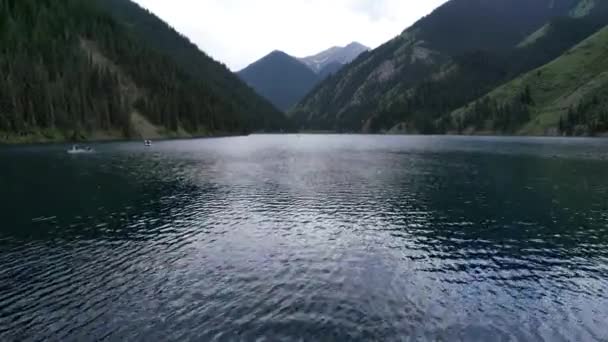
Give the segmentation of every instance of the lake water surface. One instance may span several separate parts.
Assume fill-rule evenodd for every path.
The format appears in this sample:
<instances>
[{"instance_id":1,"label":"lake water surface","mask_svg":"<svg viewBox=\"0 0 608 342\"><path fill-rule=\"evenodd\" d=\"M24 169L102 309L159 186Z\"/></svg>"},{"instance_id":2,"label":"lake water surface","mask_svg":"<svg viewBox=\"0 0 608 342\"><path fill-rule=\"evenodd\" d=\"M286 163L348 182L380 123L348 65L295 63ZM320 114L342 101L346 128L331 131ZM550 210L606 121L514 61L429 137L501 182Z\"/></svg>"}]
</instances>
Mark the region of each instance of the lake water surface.
<instances>
[{"instance_id":1,"label":"lake water surface","mask_svg":"<svg viewBox=\"0 0 608 342\"><path fill-rule=\"evenodd\" d=\"M146 150L142 143L116 143L95 145L96 154L71 156L62 145L0 148L0 341L52 340L59 341L405 341L409 340L482 341L608 341L608 140L568 139L350 136L262 136L161 142Z\"/></svg>"}]
</instances>

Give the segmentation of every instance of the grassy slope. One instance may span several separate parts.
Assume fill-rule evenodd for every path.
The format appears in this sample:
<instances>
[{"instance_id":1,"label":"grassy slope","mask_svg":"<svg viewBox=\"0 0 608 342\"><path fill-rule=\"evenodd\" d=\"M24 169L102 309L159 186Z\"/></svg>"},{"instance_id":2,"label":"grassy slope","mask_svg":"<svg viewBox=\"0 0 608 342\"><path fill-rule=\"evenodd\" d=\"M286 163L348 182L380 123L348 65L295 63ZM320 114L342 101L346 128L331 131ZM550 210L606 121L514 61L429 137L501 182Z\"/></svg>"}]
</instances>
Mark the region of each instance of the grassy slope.
<instances>
[{"instance_id":1,"label":"grassy slope","mask_svg":"<svg viewBox=\"0 0 608 342\"><path fill-rule=\"evenodd\" d=\"M537 69L531 71L499 87L487 95L504 104L519 95L528 85L532 91L532 95L535 103L531 106L532 118L530 122L521 129L520 134L537 135L547 134L558 125L560 117L566 114L570 106L574 106L591 94L594 90L608 82L608 27L606 27L573 48L555 60ZM467 109L460 109L455 112L456 116L467 113Z\"/></svg>"}]
</instances>

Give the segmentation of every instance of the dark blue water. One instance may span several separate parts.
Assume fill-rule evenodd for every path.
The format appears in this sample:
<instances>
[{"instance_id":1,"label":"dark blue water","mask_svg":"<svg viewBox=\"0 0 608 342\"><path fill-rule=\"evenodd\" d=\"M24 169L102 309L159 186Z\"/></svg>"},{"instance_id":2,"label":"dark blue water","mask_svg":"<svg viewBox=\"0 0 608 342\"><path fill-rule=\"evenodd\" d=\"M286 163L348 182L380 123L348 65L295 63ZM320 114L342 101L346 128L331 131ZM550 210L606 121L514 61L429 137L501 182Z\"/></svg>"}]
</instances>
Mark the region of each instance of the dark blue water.
<instances>
[{"instance_id":1,"label":"dark blue water","mask_svg":"<svg viewBox=\"0 0 608 342\"><path fill-rule=\"evenodd\" d=\"M117 143L96 145L97 154L73 156L65 154L66 146L0 147L0 341L52 340L59 341L425 341L608 341L608 140L350 136L297 136L293 135L162 142L147 150L141 143Z\"/></svg>"}]
</instances>

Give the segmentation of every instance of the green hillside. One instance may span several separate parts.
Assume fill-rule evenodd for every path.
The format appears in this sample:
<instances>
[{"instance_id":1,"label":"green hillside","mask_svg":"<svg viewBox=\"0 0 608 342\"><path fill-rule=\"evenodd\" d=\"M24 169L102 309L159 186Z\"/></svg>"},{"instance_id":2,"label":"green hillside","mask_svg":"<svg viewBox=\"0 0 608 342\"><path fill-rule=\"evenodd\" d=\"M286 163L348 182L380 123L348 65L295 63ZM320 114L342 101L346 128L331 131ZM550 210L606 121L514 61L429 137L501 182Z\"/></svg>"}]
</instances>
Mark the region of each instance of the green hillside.
<instances>
[{"instance_id":1,"label":"green hillside","mask_svg":"<svg viewBox=\"0 0 608 342\"><path fill-rule=\"evenodd\" d=\"M536 135L551 134L590 135L608 132L608 77L608 26L582 42L555 60L537 69L531 71L499 87L483 98L452 114L452 119L466 129L476 131L502 131ZM527 113L519 122L513 122L509 127L501 126L497 123L505 106L513 106L514 103L519 103ZM504 114L514 118L512 111Z\"/></svg>"},{"instance_id":2,"label":"green hillside","mask_svg":"<svg viewBox=\"0 0 608 342\"><path fill-rule=\"evenodd\" d=\"M251 91L234 96L215 84L183 67L174 57L148 43L134 27L119 21L93 0L0 0L0 72L0 142L21 142L44 141L182 136L243 133L260 127L252 124L251 112L261 115L256 122L267 123L272 129L287 123L281 114ZM214 77L234 80L242 88L249 89L227 70L215 72ZM175 33L173 37L177 41L184 39ZM201 59L202 62L220 64Z\"/></svg>"}]
</instances>

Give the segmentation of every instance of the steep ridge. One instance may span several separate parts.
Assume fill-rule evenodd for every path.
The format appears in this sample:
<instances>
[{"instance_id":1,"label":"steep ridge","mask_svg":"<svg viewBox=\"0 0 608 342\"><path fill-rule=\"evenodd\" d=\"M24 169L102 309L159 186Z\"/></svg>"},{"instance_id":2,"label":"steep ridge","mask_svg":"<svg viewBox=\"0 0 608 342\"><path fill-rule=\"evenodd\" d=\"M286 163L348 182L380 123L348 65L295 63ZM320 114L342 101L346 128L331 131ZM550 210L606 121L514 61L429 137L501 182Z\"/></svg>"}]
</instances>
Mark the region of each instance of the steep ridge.
<instances>
[{"instance_id":1,"label":"steep ridge","mask_svg":"<svg viewBox=\"0 0 608 342\"><path fill-rule=\"evenodd\" d=\"M594 135L608 132L608 27L605 27L555 60L537 69L531 71L497 88L481 99L454 112L450 117L456 126L469 132L479 132L490 131L537 135Z\"/></svg>"},{"instance_id":2,"label":"steep ridge","mask_svg":"<svg viewBox=\"0 0 608 342\"><path fill-rule=\"evenodd\" d=\"M0 142L22 142L138 137L155 127L154 136L182 136L243 133L256 128L248 117L248 108L254 111L257 103L265 102L249 89L251 97L242 99L252 102L248 107L238 106L230 96L203 78L187 72L170 56L146 43L133 28L115 20L98 2L87 0L6 0L0 2L0 38L2 42L0 60ZM275 119L271 122L279 126L288 121L269 104ZM229 73L224 73L224 78L236 77Z\"/></svg>"},{"instance_id":3,"label":"steep ridge","mask_svg":"<svg viewBox=\"0 0 608 342\"><path fill-rule=\"evenodd\" d=\"M317 74L323 74L325 69L325 74L329 74L328 70L331 70L332 66L341 65L345 65L351 62L355 59L362 53L369 50L369 48L357 42L353 42L344 47L333 47L312 56L301 58L298 59Z\"/></svg>"},{"instance_id":4,"label":"steep ridge","mask_svg":"<svg viewBox=\"0 0 608 342\"><path fill-rule=\"evenodd\" d=\"M290 113L301 128L330 129L341 131L387 131L399 124L409 132L433 133L445 131L444 122L435 120L443 113L447 113L479 97L504 81L546 63L577 42L566 39L568 46L549 39L517 49L517 45L549 22L552 18L568 16L579 4L579 0L501 0L491 1L469 0L451 0L412 26L399 36L371 52L362 55L352 63L319 85L304 98ZM541 45L550 41L554 43L547 52Z\"/></svg>"},{"instance_id":5,"label":"steep ridge","mask_svg":"<svg viewBox=\"0 0 608 342\"><path fill-rule=\"evenodd\" d=\"M562 17L554 19L544 26L542 34L534 33L530 36L535 36L533 42L519 47L509 55L508 64L509 76L504 78L508 81L550 62L563 54L569 54L573 46L586 39L608 24L608 6L598 5L584 17ZM480 106L469 106L469 110L476 108L481 111L475 115L459 116L459 121L449 114L450 108L435 123L434 127L439 127L442 132L448 131L452 132L457 131L468 133L482 132L489 134L556 134L556 127L539 127L522 130L523 126L528 125L534 114L531 110L529 101L533 101L534 93L539 90L523 87L518 90L519 102L508 99L494 98L501 106L500 110L486 108L489 104L488 97L483 94L479 96L480 100L472 99L472 103ZM559 64L563 69L552 69L556 75L570 73L570 69L567 64ZM562 86L566 88L570 85L566 81ZM505 80L501 80L496 86L503 84ZM463 106L470 103L459 103ZM525 41L532 42L528 37Z\"/></svg>"},{"instance_id":6,"label":"steep ridge","mask_svg":"<svg viewBox=\"0 0 608 342\"><path fill-rule=\"evenodd\" d=\"M261 95L270 101L278 108L282 110L287 110L298 101L319 81L319 77L305 65L295 58L280 51L274 51L246 68L238 73L239 77L252 87Z\"/></svg>"},{"instance_id":7,"label":"steep ridge","mask_svg":"<svg viewBox=\"0 0 608 342\"><path fill-rule=\"evenodd\" d=\"M214 60L203 52L186 37L179 33L159 18L130 0L97 0L101 6L114 16L119 21L127 25L135 35L149 46L163 54L168 56L186 73L192 77L203 80L221 96L223 100L231 104L235 111L241 113L248 127L255 131L266 130L274 131L286 129L291 129L291 125L283 114L268 101L259 95L242 81L224 65Z\"/></svg>"}]
</instances>

